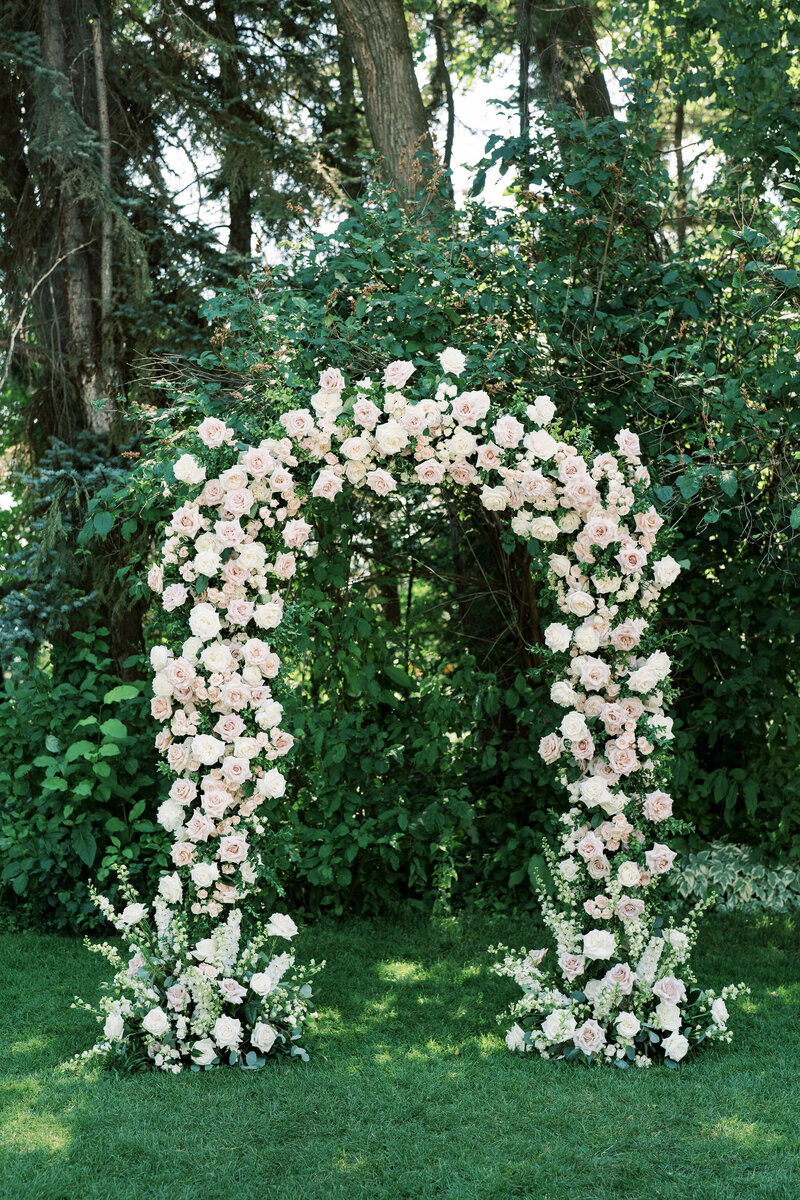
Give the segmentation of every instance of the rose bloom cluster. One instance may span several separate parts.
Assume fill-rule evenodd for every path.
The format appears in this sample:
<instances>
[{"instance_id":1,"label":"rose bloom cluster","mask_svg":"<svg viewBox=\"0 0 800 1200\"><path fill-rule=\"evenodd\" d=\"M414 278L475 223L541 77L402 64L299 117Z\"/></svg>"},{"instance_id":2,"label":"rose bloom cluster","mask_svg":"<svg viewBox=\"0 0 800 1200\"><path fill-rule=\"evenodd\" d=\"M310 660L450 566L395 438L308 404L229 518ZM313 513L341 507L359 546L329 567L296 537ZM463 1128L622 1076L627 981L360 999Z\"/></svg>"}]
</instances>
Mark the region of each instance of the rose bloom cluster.
<instances>
[{"instance_id":1,"label":"rose bloom cluster","mask_svg":"<svg viewBox=\"0 0 800 1200\"><path fill-rule=\"evenodd\" d=\"M267 832L258 810L286 790L280 762L293 746L279 698L280 659L272 646L302 557L315 553L313 516L347 487L382 498L412 484L429 490L476 488L486 510L505 514L513 534L530 547L534 565L547 576L559 616L544 632L556 676L550 696L563 712L557 729L541 740L539 754L556 769L571 798L557 863L558 907L547 901L544 911L555 938L557 963L548 977L529 961L508 956L498 969L517 978L525 993L509 1043L548 1054L576 1051L615 1059L658 1052L676 1061L681 1057L688 1011L685 930L668 942L657 929L645 898L654 881L672 868L675 855L659 830L669 827L673 801L655 785L655 758L673 735L662 705L670 668L669 657L651 645L649 610L680 570L674 559L655 550L662 521L649 500L649 480L634 433L621 431L615 453L593 454L581 436L565 441L549 395L499 408L485 390L459 386L467 359L457 348L447 348L435 376L405 359L388 364L380 377L348 384L339 368L326 368L306 402L281 414L258 445L243 445L224 420L206 416L172 466L181 491L148 581L175 631L171 645L153 648L153 716L160 726L156 741L174 778L157 818L172 835L172 871L162 879L154 912L183 969L191 963L192 979L212 980L215 1003L247 1004L249 959L261 933L243 939L237 960L207 956L217 931L230 929L265 870L259 847ZM209 1025L205 983L197 994L177 974L189 997L181 1010L159 1004L170 1033L145 1026L150 1047L172 1045L171 1060L184 1062L192 1034L202 1027L218 1056L230 1048L225 1031ZM243 1023L234 1050L252 1043L253 1027ZM131 962L153 979L137 942ZM725 1027L713 1019L705 1035Z\"/></svg>"}]
</instances>

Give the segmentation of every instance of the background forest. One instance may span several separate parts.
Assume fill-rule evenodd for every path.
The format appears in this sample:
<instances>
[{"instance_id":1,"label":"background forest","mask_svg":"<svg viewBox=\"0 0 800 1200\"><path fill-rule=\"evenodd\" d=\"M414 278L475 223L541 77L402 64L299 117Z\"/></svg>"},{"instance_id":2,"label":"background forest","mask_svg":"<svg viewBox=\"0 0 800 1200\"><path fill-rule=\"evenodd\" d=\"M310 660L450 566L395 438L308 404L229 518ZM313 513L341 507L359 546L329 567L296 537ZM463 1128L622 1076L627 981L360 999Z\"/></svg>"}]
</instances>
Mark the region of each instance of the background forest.
<instances>
[{"instance_id":1,"label":"background forest","mask_svg":"<svg viewBox=\"0 0 800 1200\"><path fill-rule=\"evenodd\" d=\"M146 649L159 634L142 579L170 503L162 487L173 435L206 412L247 427L268 393L333 364L357 379L391 357L432 358L448 344L482 358L494 393L546 392L604 443L626 422L640 433L685 572L660 618L678 664L673 773L677 808L697 826L686 844L702 867L708 842L749 846L768 890L800 865L798 637L800 261L797 214L800 179L800 11L774 0L599 4L372 0L219 0L185 4L2 0L0 157L0 654L2 661L0 840L3 897L19 918L75 929L93 921L84 883L126 860L135 883L165 862L165 837L152 820L160 787L147 694ZM299 588L291 634L298 739L287 802L275 803L276 856L294 910L375 913L399 903L419 907L535 905L531 879L555 801L535 748L548 723L549 696L538 675L538 603L527 562L480 506L434 510L411 490L399 504L339 507ZM720 852L732 887L747 852ZM460 145L482 146L487 120L496 130L464 171Z\"/></svg>"}]
</instances>

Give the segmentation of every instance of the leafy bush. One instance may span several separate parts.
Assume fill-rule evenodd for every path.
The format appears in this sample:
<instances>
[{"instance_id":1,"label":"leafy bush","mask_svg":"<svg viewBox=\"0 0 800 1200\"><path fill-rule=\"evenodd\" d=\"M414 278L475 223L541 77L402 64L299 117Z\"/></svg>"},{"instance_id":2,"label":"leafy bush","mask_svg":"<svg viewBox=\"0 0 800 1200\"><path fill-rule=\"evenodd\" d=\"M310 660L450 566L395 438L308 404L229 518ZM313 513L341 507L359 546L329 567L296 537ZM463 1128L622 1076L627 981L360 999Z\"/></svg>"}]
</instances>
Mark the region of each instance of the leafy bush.
<instances>
[{"instance_id":1,"label":"leafy bush","mask_svg":"<svg viewBox=\"0 0 800 1200\"><path fill-rule=\"evenodd\" d=\"M74 632L54 673L50 664L5 679L0 707L0 736L4 749L0 772L3 801L0 811L0 856L4 864L0 879L5 899L26 906L30 915L55 927L83 928L98 922L85 886L91 877L111 891L112 867L123 862L141 883L166 862L164 832L152 822L157 780L153 759L151 718L142 683L121 682L112 668L106 630L100 628L87 633ZM144 676L148 671L146 663L128 663Z\"/></svg>"}]
</instances>

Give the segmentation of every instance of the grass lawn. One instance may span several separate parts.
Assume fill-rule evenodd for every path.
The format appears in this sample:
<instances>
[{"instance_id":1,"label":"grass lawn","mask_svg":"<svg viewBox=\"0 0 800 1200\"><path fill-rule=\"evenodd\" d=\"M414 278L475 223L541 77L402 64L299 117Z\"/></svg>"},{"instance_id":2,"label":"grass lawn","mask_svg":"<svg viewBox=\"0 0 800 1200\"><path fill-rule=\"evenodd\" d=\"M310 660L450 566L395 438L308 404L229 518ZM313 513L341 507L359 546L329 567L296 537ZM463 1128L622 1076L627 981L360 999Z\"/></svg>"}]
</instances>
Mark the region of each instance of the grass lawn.
<instances>
[{"instance_id":1,"label":"grass lawn","mask_svg":"<svg viewBox=\"0 0 800 1200\"><path fill-rule=\"evenodd\" d=\"M174 1077L143 1075L116 1078L95 1067L65 1072L62 1061L91 1043L95 1027L86 1014L68 1007L75 991L91 999L105 964L76 941L32 933L0 936L1 1085L0 1194L4 1200L287 1200L534 1197L538 1200L793 1200L800 1198L800 930L789 920L709 919L697 958L699 979L713 985L745 978L753 992L735 1007L733 1045L712 1049L674 1071L590 1070L509 1054L494 1016L515 994L513 986L488 974L485 946L495 940L532 945L528 923L464 918L454 922L320 924L301 936L300 951L329 961L316 989L320 1017L309 1040L311 1064L278 1060L259 1073L228 1070Z\"/></svg>"}]
</instances>

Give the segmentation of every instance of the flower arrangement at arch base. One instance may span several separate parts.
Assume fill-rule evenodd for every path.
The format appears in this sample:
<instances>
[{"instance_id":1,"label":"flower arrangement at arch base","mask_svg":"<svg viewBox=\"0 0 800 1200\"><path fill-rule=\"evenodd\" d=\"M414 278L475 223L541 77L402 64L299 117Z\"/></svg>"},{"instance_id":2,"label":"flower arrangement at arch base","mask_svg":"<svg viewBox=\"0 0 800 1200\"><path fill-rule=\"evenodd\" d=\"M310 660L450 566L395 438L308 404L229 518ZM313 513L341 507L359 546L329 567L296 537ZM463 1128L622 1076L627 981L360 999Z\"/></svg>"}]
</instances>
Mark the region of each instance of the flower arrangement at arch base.
<instances>
[{"instance_id":1,"label":"flower arrangement at arch base","mask_svg":"<svg viewBox=\"0 0 800 1200\"><path fill-rule=\"evenodd\" d=\"M264 1067L268 1056L283 1054L309 1061L302 1042L305 1020L318 1014L311 1012L312 980L325 963L296 967L294 954L283 948L299 932L293 920L285 914L274 912L262 930L244 944L241 936L242 912L236 908L192 949L185 912L179 906L183 889L178 874L164 876L153 906L154 927L147 920L148 912L127 882L123 870L119 884L128 904L117 914L110 902L93 890L94 901L120 934L129 938L129 960L125 963L115 946L85 941L88 948L106 958L116 972L96 1007L76 998L75 1005L93 1013L103 1025L103 1037L90 1049L75 1058L76 1064L98 1056L109 1066L127 1070L154 1068L175 1074L188 1067L196 1071L224 1064L249 1069Z\"/></svg>"}]
</instances>

